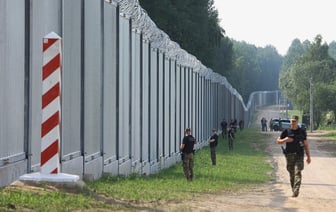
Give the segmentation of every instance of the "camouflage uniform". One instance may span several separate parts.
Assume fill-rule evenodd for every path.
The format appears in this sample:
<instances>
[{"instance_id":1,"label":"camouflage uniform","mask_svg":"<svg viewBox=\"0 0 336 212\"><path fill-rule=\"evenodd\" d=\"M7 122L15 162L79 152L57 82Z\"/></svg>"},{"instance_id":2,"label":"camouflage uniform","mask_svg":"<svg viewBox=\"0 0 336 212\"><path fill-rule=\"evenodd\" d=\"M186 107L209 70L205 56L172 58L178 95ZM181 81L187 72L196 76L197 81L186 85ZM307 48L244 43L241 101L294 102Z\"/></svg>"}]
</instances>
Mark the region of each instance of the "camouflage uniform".
<instances>
[{"instance_id":1,"label":"camouflage uniform","mask_svg":"<svg viewBox=\"0 0 336 212\"><path fill-rule=\"evenodd\" d=\"M194 175L193 171L194 165L194 154L192 153L182 153L184 154L183 159L183 166L184 174L188 181L190 181L192 180Z\"/></svg>"},{"instance_id":2,"label":"camouflage uniform","mask_svg":"<svg viewBox=\"0 0 336 212\"><path fill-rule=\"evenodd\" d=\"M292 142L286 143L286 152L287 170L289 173L291 186L293 193L294 193L298 194L300 188L302 177L301 171L304 169L304 154L303 141L306 140L306 133L303 129L299 128L297 130L287 129L283 131L280 137L281 138L289 137L294 139L294 141Z\"/></svg>"},{"instance_id":3,"label":"camouflage uniform","mask_svg":"<svg viewBox=\"0 0 336 212\"><path fill-rule=\"evenodd\" d=\"M302 178L301 170L302 171L304 167L304 156L296 153L289 153L286 155L287 165L287 171L289 172L290 178L291 187L293 192L299 192L300 187Z\"/></svg>"}]
</instances>

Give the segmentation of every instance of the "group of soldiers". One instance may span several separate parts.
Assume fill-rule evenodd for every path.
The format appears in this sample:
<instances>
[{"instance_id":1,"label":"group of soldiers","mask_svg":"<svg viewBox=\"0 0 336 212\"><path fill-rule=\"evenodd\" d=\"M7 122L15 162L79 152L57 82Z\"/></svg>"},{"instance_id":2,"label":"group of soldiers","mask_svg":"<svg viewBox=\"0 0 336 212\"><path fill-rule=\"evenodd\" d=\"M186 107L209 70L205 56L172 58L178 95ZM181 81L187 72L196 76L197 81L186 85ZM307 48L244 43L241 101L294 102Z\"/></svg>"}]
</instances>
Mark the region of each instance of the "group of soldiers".
<instances>
[{"instance_id":1,"label":"group of soldiers","mask_svg":"<svg viewBox=\"0 0 336 212\"><path fill-rule=\"evenodd\" d=\"M192 181L194 176L193 170L194 162L194 146L196 142L195 138L192 136L190 127L185 130L185 135L183 139L180 147L183 165L184 175L188 181ZM235 132L237 132L237 128L239 124L240 131L244 128L244 124L243 120L239 121L238 125L236 119L232 119L229 124L229 128L227 122L224 118L220 124L222 132L223 139L228 138L229 151L233 149L233 140L235 136ZM212 164L214 167L216 164L216 148L218 144L218 139L217 130L213 128L212 135L208 140L210 147L210 152Z\"/></svg>"},{"instance_id":2,"label":"group of soldiers","mask_svg":"<svg viewBox=\"0 0 336 212\"><path fill-rule=\"evenodd\" d=\"M309 165L311 161L310 152L307 140L307 136L306 131L298 126L299 117L295 115L290 119L290 129L283 130L281 134L277 139L277 144L285 144L286 148L282 147L284 153L286 157L286 168L289 173L290 179L290 183L292 191L293 192L292 197L298 197L301 183L302 176L301 172L304 168L304 153L306 153L307 158L306 160ZM191 131L188 127L185 131L185 137L184 137L180 147L182 154L183 168L185 177L188 181L192 181L194 176L193 168L194 166L194 145L196 142L195 138L191 135ZM228 135L229 143L229 149L233 148L233 142L234 134L237 130L237 120L231 120L229 127L229 131L227 131L228 127L228 124L224 118L220 124L222 129L222 135L224 139ZM215 166L216 164L216 149L218 141L217 129L212 129L213 135L209 139L211 157L212 165ZM267 131L267 120L263 117L261 120L262 127L262 131ZM239 126L242 131L243 122L239 122Z\"/></svg>"},{"instance_id":3,"label":"group of soldiers","mask_svg":"<svg viewBox=\"0 0 336 212\"><path fill-rule=\"evenodd\" d=\"M229 124L229 132L232 128L234 134L235 133L237 132L238 125L240 130L242 130L244 127L244 121L242 120L240 120L238 124L236 119L231 119L230 123ZM228 124L226 120L224 118L221 123L220 123L222 131L222 135L224 139L225 138L227 134L229 137L228 133L227 128L228 130Z\"/></svg>"}]
</instances>

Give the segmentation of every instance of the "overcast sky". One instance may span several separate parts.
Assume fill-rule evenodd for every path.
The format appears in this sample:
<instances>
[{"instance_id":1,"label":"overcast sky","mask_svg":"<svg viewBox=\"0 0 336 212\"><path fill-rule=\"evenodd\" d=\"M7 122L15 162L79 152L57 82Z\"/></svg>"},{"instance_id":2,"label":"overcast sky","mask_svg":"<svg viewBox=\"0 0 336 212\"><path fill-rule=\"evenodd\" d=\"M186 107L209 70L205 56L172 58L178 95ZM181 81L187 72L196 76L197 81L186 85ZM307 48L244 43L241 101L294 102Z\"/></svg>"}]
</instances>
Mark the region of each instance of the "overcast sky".
<instances>
[{"instance_id":1,"label":"overcast sky","mask_svg":"<svg viewBox=\"0 0 336 212\"><path fill-rule=\"evenodd\" d=\"M268 44L275 46L280 54L285 55L293 39L298 38L302 42L307 39L313 41L316 35L319 34L322 36L324 42L330 43L332 40L336 41L336 0L215 0L215 6L219 12L220 24L225 30L227 36L238 41L245 41L248 43L253 44L259 47L264 47Z\"/></svg>"}]
</instances>

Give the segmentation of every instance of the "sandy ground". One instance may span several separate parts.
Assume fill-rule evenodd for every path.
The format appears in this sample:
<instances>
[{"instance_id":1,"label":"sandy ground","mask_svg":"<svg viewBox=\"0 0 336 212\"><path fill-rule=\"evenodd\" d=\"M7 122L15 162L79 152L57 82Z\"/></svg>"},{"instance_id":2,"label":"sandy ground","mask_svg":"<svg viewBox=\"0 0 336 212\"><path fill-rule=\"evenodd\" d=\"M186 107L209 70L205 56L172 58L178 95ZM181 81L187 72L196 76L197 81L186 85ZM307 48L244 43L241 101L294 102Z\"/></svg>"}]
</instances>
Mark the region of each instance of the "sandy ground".
<instances>
[{"instance_id":1,"label":"sandy ground","mask_svg":"<svg viewBox=\"0 0 336 212\"><path fill-rule=\"evenodd\" d=\"M271 160L274 170L275 181L253 190L236 193L224 193L213 195L207 195L201 199L193 200L192 202L175 205L170 205L168 211L259 211L315 211L336 211L336 141L330 141L317 136L324 132L316 132L310 133L308 130L308 140L310 147L312 162L308 165L305 161L305 167L303 173L303 180L300 191L299 197L295 198L291 197L292 193L289 183L289 177L285 166L286 162L279 145L274 142L279 135L279 132L262 132L269 134L269 148L272 156ZM257 120L259 125L261 117L265 117L268 121L273 117L279 117L279 110L275 107L267 107L259 111Z\"/></svg>"}]
</instances>

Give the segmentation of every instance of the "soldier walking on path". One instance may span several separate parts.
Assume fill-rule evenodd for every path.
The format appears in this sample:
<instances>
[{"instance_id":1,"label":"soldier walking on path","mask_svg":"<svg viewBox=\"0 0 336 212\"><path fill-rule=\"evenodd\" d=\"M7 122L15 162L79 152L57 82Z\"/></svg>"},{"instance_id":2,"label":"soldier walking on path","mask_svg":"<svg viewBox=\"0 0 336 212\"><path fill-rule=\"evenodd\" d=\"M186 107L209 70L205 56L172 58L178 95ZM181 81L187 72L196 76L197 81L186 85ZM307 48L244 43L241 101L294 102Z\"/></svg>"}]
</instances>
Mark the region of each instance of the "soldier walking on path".
<instances>
[{"instance_id":1,"label":"soldier walking on path","mask_svg":"<svg viewBox=\"0 0 336 212\"><path fill-rule=\"evenodd\" d=\"M290 121L291 125L290 129L285 129L277 140L277 144L286 144L286 149L282 148L286 157L287 166L287 170L290 176L290 182L293 194L292 197L298 197L302 178L301 172L304 168L304 153L306 153L308 165L311 161L309 146L308 145L306 131L302 129L298 125L298 116L292 116Z\"/></svg>"}]
</instances>

